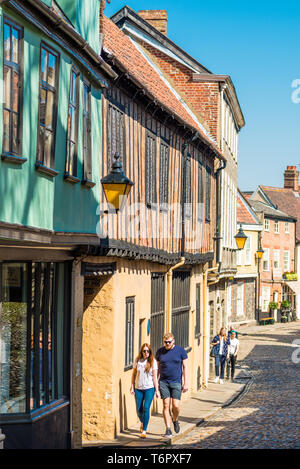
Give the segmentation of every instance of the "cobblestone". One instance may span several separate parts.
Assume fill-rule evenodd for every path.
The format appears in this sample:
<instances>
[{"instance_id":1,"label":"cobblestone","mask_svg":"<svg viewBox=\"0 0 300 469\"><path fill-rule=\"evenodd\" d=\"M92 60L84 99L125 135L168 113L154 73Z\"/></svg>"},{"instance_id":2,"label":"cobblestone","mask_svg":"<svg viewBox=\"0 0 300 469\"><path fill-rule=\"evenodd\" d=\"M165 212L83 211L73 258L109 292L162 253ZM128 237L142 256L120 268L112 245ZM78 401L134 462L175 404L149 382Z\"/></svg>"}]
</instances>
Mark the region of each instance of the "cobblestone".
<instances>
[{"instance_id":1,"label":"cobblestone","mask_svg":"<svg viewBox=\"0 0 300 469\"><path fill-rule=\"evenodd\" d=\"M229 407L221 410L187 435L176 441L172 448L223 449L264 449L268 448L285 449L300 448L300 364L294 363L292 359L293 352L297 351L292 343L296 339L300 339L300 321L286 324L277 324L270 326L254 326L238 330L243 333L239 337L241 345L238 365L244 370L251 373L253 379L246 393ZM300 359L300 349L298 355Z\"/></svg>"}]
</instances>

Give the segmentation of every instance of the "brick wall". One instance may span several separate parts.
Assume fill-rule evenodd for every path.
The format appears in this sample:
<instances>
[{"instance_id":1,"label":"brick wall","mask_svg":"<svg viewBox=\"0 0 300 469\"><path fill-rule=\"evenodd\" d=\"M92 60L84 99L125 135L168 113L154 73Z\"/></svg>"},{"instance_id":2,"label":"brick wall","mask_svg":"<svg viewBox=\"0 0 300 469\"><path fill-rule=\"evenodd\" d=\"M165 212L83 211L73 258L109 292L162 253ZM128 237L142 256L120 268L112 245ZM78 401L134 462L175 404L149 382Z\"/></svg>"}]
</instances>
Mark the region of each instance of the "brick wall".
<instances>
[{"instance_id":1,"label":"brick wall","mask_svg":"<svg viewBox=\"0 0 300 469\"><path fill-rule=\"evenodd\" d=\"M184 65L167 56L162 52L142 41L141 45L150 53L153 60L159 67L173 86L192 110L209 133L216 141L219 146L219 131L218 127L220 104L219 84L206 82L202 83L193 83L192 80L193 71Z\"/></svg>"}]
</instances>

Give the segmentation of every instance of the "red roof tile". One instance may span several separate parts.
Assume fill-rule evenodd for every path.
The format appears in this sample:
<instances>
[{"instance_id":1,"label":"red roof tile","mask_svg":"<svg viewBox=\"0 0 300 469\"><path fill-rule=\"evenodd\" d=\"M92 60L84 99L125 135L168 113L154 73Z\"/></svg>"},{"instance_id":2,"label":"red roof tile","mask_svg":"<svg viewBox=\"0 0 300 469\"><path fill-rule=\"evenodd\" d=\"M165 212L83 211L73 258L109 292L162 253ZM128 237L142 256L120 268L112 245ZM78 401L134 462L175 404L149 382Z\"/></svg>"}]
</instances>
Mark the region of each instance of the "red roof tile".
<instances>
[{"instance_id":1,"label":"red roof tile","mask_svg":"<svg viewBox=\"0 0 300 469\"><path fill-rule=\"evenodd\" d=\"M252 211L245 199L244 200L240 194L238 194L237 197L237 221L238 223L251 224L258 224L259 222L255 216L252 212Z\"/></svg>"},{"instance_id":2,"label":"red roof tile","mask_svg":"<svg viewBox=\"0 0 300 469\"><path fill-rule=\"evenodd\" d=\"M127 36L108 18L104 16L103 23L104 46L130 74L137 81L163 106L181 120L198 131L204 141L219 155L224 159L225 157L213 141L208 137L194 120L185 108L157 72L151 65L134 44L131 39Z\"/></svg>"}]
</instances>

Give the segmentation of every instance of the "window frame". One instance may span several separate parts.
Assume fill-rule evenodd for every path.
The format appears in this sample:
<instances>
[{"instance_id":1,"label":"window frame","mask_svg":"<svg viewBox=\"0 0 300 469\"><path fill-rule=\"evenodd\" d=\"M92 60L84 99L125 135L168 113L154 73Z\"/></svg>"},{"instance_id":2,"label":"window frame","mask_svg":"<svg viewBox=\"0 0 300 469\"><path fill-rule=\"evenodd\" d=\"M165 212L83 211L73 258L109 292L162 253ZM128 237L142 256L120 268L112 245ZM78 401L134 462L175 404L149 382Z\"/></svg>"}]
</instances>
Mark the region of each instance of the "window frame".
<instances>
[{"instance_id":1,"label":"window frame","mask_svg":"<svg viewBox=\"0 0 300 469\"><path fill-rule=\"evenodd\" d=\"M262 268L264 272L269 272L270 268L270 248L264 248L264 252L262 262ZM264 268L264 262L267 262L267 268ZM264 258L265 256L265 260Z\"/></svg>"},{"instance_id":2,"label":"window frame","mask_svg":"<svg viewBox=\"0 0 300 469\"><path fill-rule=\"evenodd\" d=\"M270 230L270 220L266 218L264 218L264 231L269 232Z\"/></svg>"},{"instance_id":3,"label":"window frame","mask_svg":"<svg viewBox=\"0 0 300 469\"><path fill-rule=\"evenodd\" d=\"M280 271L280 249L274 249L273 256L273 264L274 270L278 271L279 269ZM275 263L276 262L278 262L278 266L276 268Z\"/></svg>"},{"instance_id":4,"label":"window frame","mask_svg":"<svg viewBox=\"0 0 300 469\"><path fill-rule=\"evenodd\" d=\"M284 272L289 272L290 270L290 251L288 250L284 250L283 255L283 268ZM286 261L285 256L287 254L288 254L288 258ZM288 267L286 269L286 263L288 263Z\"/></svg>"},{"instance_id":5,"label":"window frame","mask_svg":"<svg viewBox=\"0 0 300 469\"><path fill-rule=\"evenodd\" d=\"M135 310L135 296L126 297L125 304L126 304L125 317L125 363L124 370L126 371L132 369L134 361L134 332ZM132 310L130 306L127 305L132 305Z\"/></svg>"},{"instance_id":6,"label":"window frame","mask_svg":"<svg viewBox=\"0 0 300 469\"><path fill-rule=\"evenodd\" d=\"M27 158L22 157L23 133L23 111L24 89L24 28L22 25L11 19L7 15L3 15L3 26L2 39L3 43L2 52L3 56L2 60L3 72L3 84L2 88L3 92L2 119L3 117L2 128L2 132L4 135L4 112L9 111L10 132L9 139L9 151L3 151L3 139L2 142L2 153L1 157L3 161L7 161L12 163L21 164L27 161ZM6 25L17 30L19 34L18 43L18 65L14 62L5 59L4 48L4 44L5 40L4 36L5 32L5 25ZM10 108L4 108L4 67L11 69L10 88ZM19 77L18 84L18 97L17 112L13 111L13 89L12 85L13 77L13 69L17 72ZM13 131L12 118L12 114L17 114L18 118L17 131L17 151L12 151L12 135ZM10 43L12 42L12 34L10 37ZM12 48L10 44L11 52L12 54Z\"/></svg>"},{"instance_id":7,"label":"window frame","mask_svg":"<svg viewBox=\"0 0 300 469\"><path fill-rule=\"evenodd\" d=\"M114 156L112 146L113 133L112 122L111 115L112 117L112 111L116 113L119 117L120 114L122 117L122 125L117 125L115 130L117 135L118 132L118 137L116 134L116 152L119 154L122 165L123 172L126 173L126 137L125 114L125 106L124 106L111 97L110 96L108 100L107 115L107 172L111 172L111 167L114 161ZM122 126L122 132L122 136L120 130ZM122 147L123 152L119 151Z\"/></svg>"},{"instance_id":8,"label":"window frame","mask_svg":"<svg viewBox=\"0 0 300 469\"><path fill-rule=\"evenodd\" d=\"M279 227L279 220L274 220L274 233L276 234L280 234Z\"/></svg>"},{"instance_id":9,"label":"window frame","mask_svg":"<svg viewBox=\"0 0 300 469\"><path fill-rule=\"evenodd\" d=\"M93 176L92 165L93 161L92 146L92 134L91 113L92 105L91 98L92 90L91 83L87 80L83 78L82 97L82 165L83 163L82 172L82 178L81 183L90 189L96 185L93 181ZM85 89L87 89L87 102L88 110L85 109L84 104L84 97ZM86 128L85 125L85 120L86 122Z\"/></svg>"},{"instance_id":10,"label":"window frame","mask_svg":"<svg viewBox=\"0 0 300 469\"><path fill-rule=\"evenodd\" d=\"M195 319L195 338L197 338L201 337L202 333L201 335L201 283L199 282L197 283L196 284L196 300Z\"/></svg>"},{"instance_id":11,"label":"window frame","mask_svg":"<svg viewBox=\"0 0 300 469\"><path fill-rule=\"evenodd\" d=\"M69 400L70 390L70 369L69 365L70 353L70 316L71 286L71 272L72 266L70 261L46 261L6 260L0 263L0 303L2 299L2 265L7 264L26 264L27 280L26 315L24 322L26 329L26 360L24 377L25 391L25 410L21 412L7 413L0 414L2 423L14 421L16 417L23 421L34 418L51 411L52 408ZM51 312L53 322L51 326L53 353L52 357L54 368L51 380L53 388L51 397L49 388L45 380L49 374L49 360L47 350L45 346L49 323L45 327L45 318L44 314L47 307L49 314ZM63 310L61 317L63 321L63 327L60 333L62 342L61 354L58 358L58 328L57 303L59 284L59 278L63 274L63 284L60 288L63 293L61 306ZM49 289L45 290L45 272L50 273L51 268L53 269L52 288L48 282ZM59 380L58 376L59 360L64 361L60 378L60 383L63 392L59 392ZM44 390L45 402L41 402L41 385ZM42 349L40 349L40 329L42 325ZM34 352L38 359L33 358L32 352ZM58 269L63 266L63 273ZM40 288L43 281L43 289Z\"/></svg>"},{"instance_id":12,"label":"window frame","mask_svg":"<svg viewBox=\"0 0 300 469\"><path fill-rule=\"evenodd\" d=\"M156 170L157 166L157 138L155 134L147 129L145 137L146 137L145 154L145 200L147 208L153 208L153 206L157 204L157 174ZM154 150L151 156L151 162L150 160L150 156L148 152L148 139L153 140L153 148Z\"/></svg>"},{"instance_id":13,"label":"window frame","mask_svg":"<svg viewBox=\"0 0 300 469\"><path fill-rule=\"evenodd\" d=\"M285 234L290 234L289 226L289 222L286 221L285 224Z\"/></svg>"},{"instance_id":14,"label":"window frame","mask_svg":"<svg viewBox=\"0 0 300 469\"><path fill-rule=\"evenodd\" d=\"M211 185L212 169L207 165L206 164L205 184L205 222L208 223L211 221Z\"/></svg>"},{"instance_id":15,"label":"window frame","mask_svg":"<svg viewBox=\"0 0 300 469\"><path fill-rule=\"evenodd\" d=\"M39 77L39 91L38 114L38 123L36 158L36 169L50 176L55 177L59 173L54 169L55 163L56 137L58 111L59 89L60 79L59 81L60 71L60 53L43 41L41 41L40 48ZM53 110L52 121L53 128L52 137L52 141L50 159L50 164L49 166L45 164L44 156L40 159L39 149L41 122L40 123L41 115L41 90L44 89L54 92L54 98L52 112ZM43 48L48 54L50 53L56 57L56 67L55 71L56 73L55 86L53 87L49 83L42 81L42 54ZM42 82L46 84L43 89ZM47 101L46 100L45 109L47 105Z\"/></svg>"},{"instance_id":16,"label":"window frame","mask_svg":"<svg viewBox=\"0 0 300 469\"><path fill-rule=\"evenodd\" d=\"M159 203L161 211L168 211L169 186L169 176L170 154L170 148L168 144L161 140L160 145L160 150L159 173Z\"/></svg>"},{"instance_id":17,"label":"window frame","mask_svg":"<svg viewBox=\"0 0 300 469\"><path fill-rule=\"evenodd\" d=\"M204 215L205 206L204 205L205 195L204 197L205 191L204 178L203 176L204 166L202 162L198 160L198 182L197 201L198 205L197 216L197 221L199 221L203 222L205 218Z\"/></svg>"},{"instance_id":18,"label":"window frame","mask_svg":"<svg viewBox=\"0 0 300 469\"><path fill-rule=\"evenodd\" d=\"M76 114L75 115L74 120L75 129L74 133L74 137L75 141L71 141L72 129L72 122L69 129L67 124L66 149L66 164L65 168L64 179L70 182L76 183L80 181L78 177L78 146L79 124L80 97L80 71L73 65L72 65L70 74L69 89L68 117L69 121L69 116L70 108L72 108L72 113ZM76 102L74 103L71 102L71 94L73 90L72 86L74 86L72 81L75 74L75 98ZM70 145L72 142L74 145L74 158L73 162L70 161ZM70 164L72 163L72 171L70 171Z\"/></svg>"}]
</instances>

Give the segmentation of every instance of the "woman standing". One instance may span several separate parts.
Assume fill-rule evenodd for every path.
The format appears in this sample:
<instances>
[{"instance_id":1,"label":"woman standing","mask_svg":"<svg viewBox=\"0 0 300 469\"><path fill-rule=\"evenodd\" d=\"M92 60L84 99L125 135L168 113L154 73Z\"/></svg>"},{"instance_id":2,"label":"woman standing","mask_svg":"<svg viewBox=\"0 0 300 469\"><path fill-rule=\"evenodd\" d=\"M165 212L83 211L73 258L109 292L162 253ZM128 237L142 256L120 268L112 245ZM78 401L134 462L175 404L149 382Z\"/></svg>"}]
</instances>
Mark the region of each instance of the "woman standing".
<instances>
[{"instance_id":1,"label":"woman standing","mask_svg":"<svg viewBox=\"0 0 300 469\"><path fill-rule=\"evenodd\" d=\"M226 335L226 331L225 327L222 327L218 335L213 338L212 345L214 346L215 368L215 372L216 376L214 382L216 383L220 381L220 384L223 384L226 360L228 356L228 346L230 343L230 337ZM220 366L221 368L221 374L220 371Z\"/></svg>"},{"instance_id":2,"label":"woman standing","mask_svg":"<svg viewBox=\"0 0 300 469\"><path fill-rule=\"evenodd\" d=\"M237 359L237 355L239 347L239 341L236 337L236 332L232 330L230 338L229 351L229 362L231 369L231 381L234 382L235 367ZM229 369L228 372L229 374Z\"/></svg>"},{"instance_id":3,"label":"woman standing","mask_svg":"<svg viewBox=\"0 0 300 469\"><path fill-rule=\"evenodd\" d=\"M158 366L153 354L150 344L144 343L141 348L139 354L134 363L132 375L130 392L135 395L137 412L141 425L140 429L142 438L146 438L146 433L150 417L150 408L155 394L158 399L160 396L158 388L157 372Z\"/></svg>"}]
</instances>

